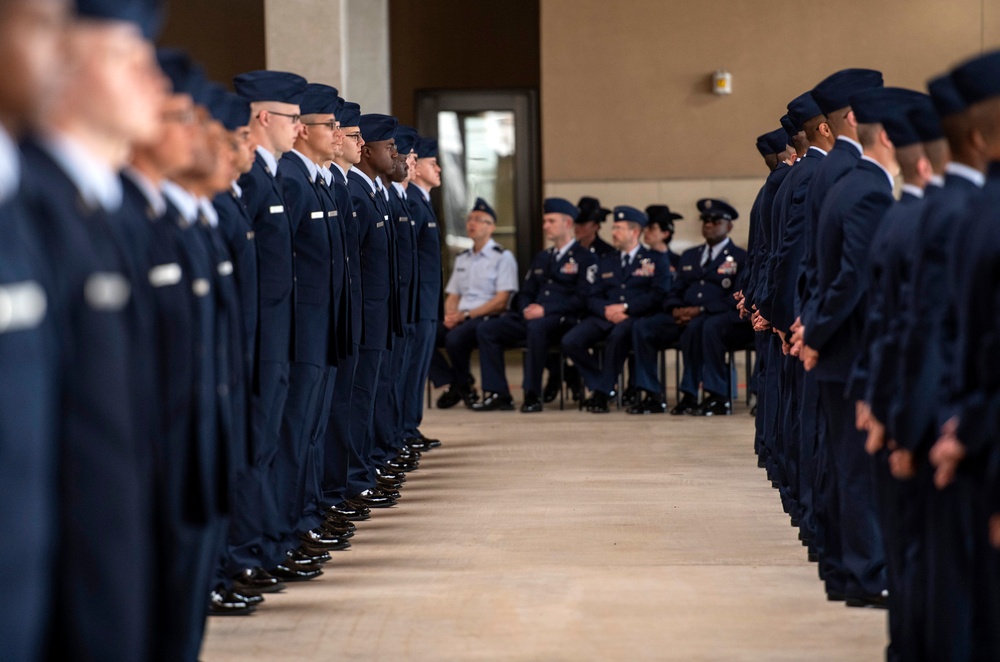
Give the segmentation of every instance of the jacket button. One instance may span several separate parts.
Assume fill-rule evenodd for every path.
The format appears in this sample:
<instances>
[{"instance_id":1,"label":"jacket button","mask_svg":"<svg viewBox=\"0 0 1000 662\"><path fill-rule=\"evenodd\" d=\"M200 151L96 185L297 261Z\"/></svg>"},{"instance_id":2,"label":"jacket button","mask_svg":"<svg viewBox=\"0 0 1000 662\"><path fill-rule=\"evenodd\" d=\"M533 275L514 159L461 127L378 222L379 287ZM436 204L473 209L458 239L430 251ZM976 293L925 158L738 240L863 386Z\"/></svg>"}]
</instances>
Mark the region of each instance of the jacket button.
<instances>
[{"instance_id":1,"label":"jacket button","mask_svg":"<svg viewBox=\"0 0 1000 662\"><path fill-rule=\"evenodd\" d=\"M545 291L544 294L546 296L550 296L550 291Z\"/></svg>"},{"instance_id":2,"label":"jacket button","mask_svg":"<svg viewBox=\"0 0 1000 662\"><path fill-rule=\"evenodd\" d=\"M699 299L703 297L703 294L699 292L697 295L697 296Z\"/></svg>"},{"instance_id":3,"label":"jacket button","mask_svg":"<svg viewBox=\"0 0 1000 662\"><path fill-rule=\"evenodd\" d=\"M702 279L700 282L701 285L704 285L705 283L704 279L703 281Z\"/></svg>"},{"instance_id":4,"label":"jacket button","mask_svg":"<svg viewBox=\"0 0 1000 662\"><path fill-rule=\"evenodd\" d=\"M620 301L625 301L625 297L624 296L620 296Z\"/></svg>"}]
</instances>

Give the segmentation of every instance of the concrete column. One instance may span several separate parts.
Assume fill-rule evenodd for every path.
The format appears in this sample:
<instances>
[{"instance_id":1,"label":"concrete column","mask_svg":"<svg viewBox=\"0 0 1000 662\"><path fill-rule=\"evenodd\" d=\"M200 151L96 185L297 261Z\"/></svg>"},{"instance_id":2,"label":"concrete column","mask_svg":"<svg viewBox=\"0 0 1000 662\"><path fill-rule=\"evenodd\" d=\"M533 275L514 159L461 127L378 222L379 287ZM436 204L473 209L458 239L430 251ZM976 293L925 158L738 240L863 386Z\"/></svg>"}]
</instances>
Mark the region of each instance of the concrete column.
<instances>
[{"instance_id":1,"label":"concrete column","mask_svg":"<svg viewBox=\"0 0 1000 662\"><path fill-rule=\"evenodd\" d=\"M292 71L312 81L336 86L345 98L360 104L363 112L389 113L390 106L388 0L265 0L265 24L267 63L269 69Z\"/></svg>"}]
</instances>

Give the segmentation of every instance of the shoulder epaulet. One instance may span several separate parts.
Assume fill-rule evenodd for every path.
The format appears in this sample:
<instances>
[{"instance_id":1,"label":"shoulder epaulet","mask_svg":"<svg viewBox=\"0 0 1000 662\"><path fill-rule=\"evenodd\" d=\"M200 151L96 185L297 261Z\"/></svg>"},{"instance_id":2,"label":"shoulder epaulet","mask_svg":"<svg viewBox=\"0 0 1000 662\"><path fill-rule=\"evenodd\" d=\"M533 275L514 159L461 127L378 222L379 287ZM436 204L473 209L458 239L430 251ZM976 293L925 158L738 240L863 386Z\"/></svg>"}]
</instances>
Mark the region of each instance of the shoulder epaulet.
<instances>
[{"instance_id":1,"label":"shoulder epaulet","mask_svg":"<svg viewBox=\"0 0 1000 662\"><path fill-rule=\"evenodd\" d=\"M458 256L467 255L471 253L471 249L465 249L458 254Z\"/></svg>"},{"instance_id":2,"label":"shoulder epaulet","mask_svg":"<svg viewBox=\"0 0 1000 662\"><path fill-rule=\"evenodd\" d=\"M497 245L492 246L493 250L499 253L503 253L504 251L503 247Z\"/></svg>"}]
</instances>

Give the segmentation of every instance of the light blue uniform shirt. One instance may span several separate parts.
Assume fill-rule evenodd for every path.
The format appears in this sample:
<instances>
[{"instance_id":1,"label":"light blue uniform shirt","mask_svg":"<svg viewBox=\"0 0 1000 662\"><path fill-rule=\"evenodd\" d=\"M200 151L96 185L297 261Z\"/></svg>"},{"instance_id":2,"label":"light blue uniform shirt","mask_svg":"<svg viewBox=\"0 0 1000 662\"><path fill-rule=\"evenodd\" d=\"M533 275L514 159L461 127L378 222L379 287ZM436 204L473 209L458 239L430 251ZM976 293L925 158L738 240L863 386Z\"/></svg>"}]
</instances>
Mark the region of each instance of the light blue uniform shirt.
<instances>
[{"instance_id":1,"label":"light blue uniform shirt","mask_svg":"<svg viewBox=\"0 0 1000 662\"><path fill-rule=\"evenodd\" d=\"M517 292L519 283L516 260L511 252L503 248L491 238L478 254L469 248L456 256L454 268L446 288L446 293L460 295L458 310L471 310L490 301L501 291Z\"/></svg>"}]
</instances>

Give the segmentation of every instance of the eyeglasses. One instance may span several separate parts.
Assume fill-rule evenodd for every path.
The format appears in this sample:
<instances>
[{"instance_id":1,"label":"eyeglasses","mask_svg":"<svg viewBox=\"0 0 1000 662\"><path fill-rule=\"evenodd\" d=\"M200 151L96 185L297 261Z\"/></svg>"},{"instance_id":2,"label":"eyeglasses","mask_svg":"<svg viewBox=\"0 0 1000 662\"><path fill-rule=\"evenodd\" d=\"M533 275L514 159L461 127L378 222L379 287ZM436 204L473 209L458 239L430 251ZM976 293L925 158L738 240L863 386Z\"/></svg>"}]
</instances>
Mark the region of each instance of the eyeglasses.
<instances>
[{"instance_id":1,"label":"eyeglasses","mask_svg":"<svg viewBox=\"0 0 1000 662\"><path fill-rule=\"evenodd\" d=\"M358 143L360 143L362 136L360 132L356 133L344 134L344 139L351 139Z\"/></svg>"},{"instance_id":2,"label":"eyeglasses","mask_svg":"<svg viewBox=\"0 0 1000 662\"><path fill-rule=\"evenodd\" d=\"M295 124L299 122L301 117L299 114L288 114L275 111L261 111L264 112L268 112L269 114L281 116L286 117L290 119L292 124Z\"/></svg>"},{"instance_id":3,"label":"eyeglasses","mask_svg":"<svg viewBox=\"0 0 1000 662\"><path fill-rule=\"evenodd\" d=\"M311 122L309 123L303 122L303 125L308 126L323 126L327 127L331 131L333 131L340 127L340 123L335 120L331 120L326 122Z\"/></svg>"}]
</instances>

